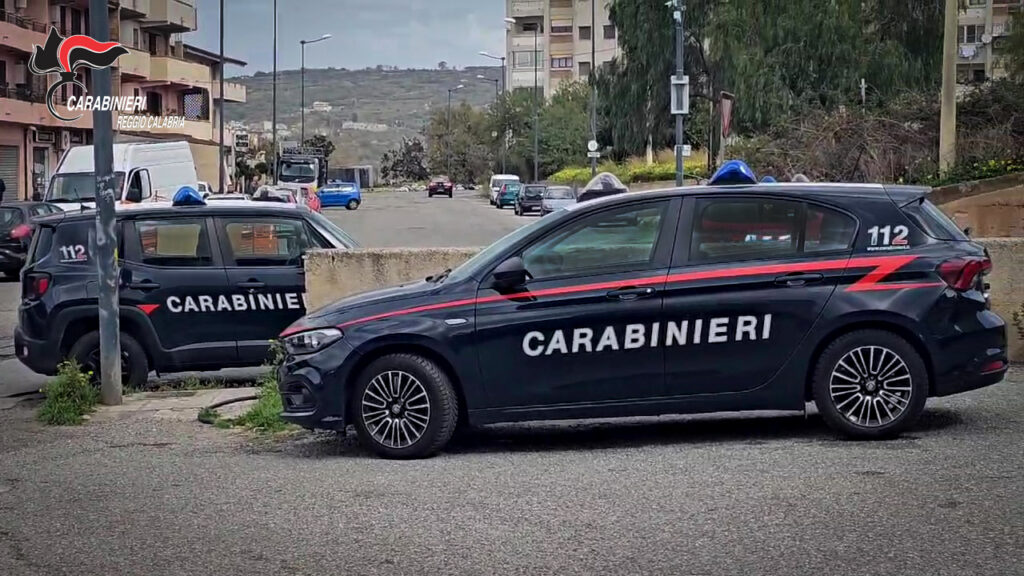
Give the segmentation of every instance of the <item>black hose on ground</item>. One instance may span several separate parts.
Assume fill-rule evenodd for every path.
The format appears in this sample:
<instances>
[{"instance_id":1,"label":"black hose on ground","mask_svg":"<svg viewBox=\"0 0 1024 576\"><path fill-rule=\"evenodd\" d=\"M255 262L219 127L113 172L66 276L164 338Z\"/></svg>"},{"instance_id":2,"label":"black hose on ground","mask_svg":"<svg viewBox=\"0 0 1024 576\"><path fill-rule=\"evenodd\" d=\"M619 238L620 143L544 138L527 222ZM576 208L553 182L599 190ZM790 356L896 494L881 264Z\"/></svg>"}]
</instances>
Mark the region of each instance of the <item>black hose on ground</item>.
<instances>
[{"instance_id":1,"label":"black hose on ground","mask_svg":"<svg viewBox=\"0 0 1024 576\"><path fill-rule=\"evenodd\" d=\"M254 401L259 399L259 395L251 395L249 396L235 398L215 403L200 410L197 419L202 423L210 425L214 425L216 422L216 415L215 410L224 406L236 403L248 401Z\"/></svg>"}]
</instances>

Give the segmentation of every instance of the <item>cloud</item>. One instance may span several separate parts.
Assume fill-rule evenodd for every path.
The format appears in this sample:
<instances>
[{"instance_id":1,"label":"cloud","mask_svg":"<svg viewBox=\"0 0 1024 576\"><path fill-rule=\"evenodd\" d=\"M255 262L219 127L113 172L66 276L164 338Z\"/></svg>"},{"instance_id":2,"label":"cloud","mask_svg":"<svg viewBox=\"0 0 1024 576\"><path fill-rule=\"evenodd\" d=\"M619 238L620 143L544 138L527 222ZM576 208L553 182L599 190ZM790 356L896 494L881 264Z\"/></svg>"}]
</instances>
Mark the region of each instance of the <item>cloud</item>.
<instances>
[{"instance_id":1,"label":"cloud","mask_svg":"<svg viewBox=\"0 0 1024 576\"><path fill-rule=\"evenodd\" d=\"M316 38L326 33L332 34L332 39L306 49L306 67L361 68L381 64L421 68L432 67L442 60L452 65L491 64L476 54L482 50L501 53L504 45L503 2L472 0L442 0L435 2L414 0L278 0L279 22L278 69L294 69L300 66L300 39ZM273 47L272 0L225 0L225 53L250 63L242 73L271 70ZM219 50L219 3L208 0L199 2L199 30L187 36L186 41L214 51Z\"/></svg>"}]
</instances>

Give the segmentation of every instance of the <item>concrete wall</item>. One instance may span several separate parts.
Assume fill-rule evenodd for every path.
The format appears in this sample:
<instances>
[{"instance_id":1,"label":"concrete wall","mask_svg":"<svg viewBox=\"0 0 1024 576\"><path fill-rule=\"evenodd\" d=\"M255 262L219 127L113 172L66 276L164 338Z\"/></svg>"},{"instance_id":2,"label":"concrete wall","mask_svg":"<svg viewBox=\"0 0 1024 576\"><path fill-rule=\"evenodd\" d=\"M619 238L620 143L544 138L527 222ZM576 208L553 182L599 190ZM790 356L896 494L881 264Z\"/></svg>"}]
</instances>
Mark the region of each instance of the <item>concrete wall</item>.
<instances>
[{"instance_id":1,"label":"concrete wall","mask_svg":"<svg viewBox=\"0 0 1024 576\"><path fill-rule=\"evenodd\" d=\"M344 297L367 291L421 279L449 268L454 268L478 252L479 248L398 248L394 249L334 250L320 250L309 253L306 262L306 307L311 311ZM1016 310L1024 317L1024 238L995 238L977 240L989 249L995 267L989 278L993 308L1007 323L1011 360L1024 362L1024 342L1014 325L1013 314Z\"/></svg>"},{"instance_id":2,"label":"concrete wall","mask_svg":"<svg viewBox=\"0 0 1024 576\"><path fill-rule=\"evenodd\" d=\"M1022 325L1024 325L1024 238L990 238L976 240L987 248L993 261L994 268L988 278L991 288L992 309L1002 317L1007 325L1007 333L1009 344L1010 359L1015 362L1024 362L1024 341L1014 323L1014 312L1020 313Z\"/></svg>"},{"instance_id":3,"label":"concrete wall","mask_svg":"<svg viewBox=\"0 0 1024 576\"><path fill-rule=\"evenodd\" d=\"M995 238L1024 237L1024 185L959 199L944 204L939 207L958 224L961 229L971 227L973 237Z\"/></svg>"},{"instance_id":4,"label":"concrete wall","mask_svg":"<svg viewBox=\"0 0 1024 576\"><path fill-rule=\"evenodd\" d=\"M478 252L481 248L401 248L397 249L331 250L318 250L308 253L306 260L306 310L314 310L346 296L421 279L459 265Z\"/></svg>"},{"instance_id":5,"label":"concrete wall","mask_svg":"<svg viewBox=\"0 0 1024 576\"><path fill-rule=\"evenodd\" d=\"M928 198L937 205L941 205L961 199L1024 185L1024 173L1018 173L982 180L972 181L940 187L933 190Z\"/></svg>"}]
</instances>

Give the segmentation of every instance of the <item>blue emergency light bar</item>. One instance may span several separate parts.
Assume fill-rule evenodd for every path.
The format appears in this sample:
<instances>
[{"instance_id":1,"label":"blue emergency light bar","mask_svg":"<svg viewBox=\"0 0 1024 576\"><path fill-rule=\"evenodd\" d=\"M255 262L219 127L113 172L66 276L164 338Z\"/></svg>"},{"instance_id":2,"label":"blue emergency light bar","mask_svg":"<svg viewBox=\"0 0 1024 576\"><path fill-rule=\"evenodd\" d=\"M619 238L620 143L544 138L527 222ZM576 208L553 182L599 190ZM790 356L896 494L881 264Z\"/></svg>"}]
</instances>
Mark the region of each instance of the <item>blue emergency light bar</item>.
<instances>
[{"instance_id":1,"label":"blue emergency light bar","mask_svg":"<svg viewBox=\"0 0 1024 576\"><path fill-rule=\"evenodd\" d=\"M740 160L731 160L724 163L716 172L709 181L709 185L713 186L734 185L752 185L758 183L756 176L750 167Z\"/></svg>"},{"instance_id":2,"label":"blue emergency light bar","mask_svg":"<svg viewBox=\"0 0 1024 576\"><path fill-rule=\"evenodd\" d=\"M189 186L184 186L178 190L173 199L173 206L204 206L206 203L201 194L195 189Z\"/></svg>"}]
</instances>

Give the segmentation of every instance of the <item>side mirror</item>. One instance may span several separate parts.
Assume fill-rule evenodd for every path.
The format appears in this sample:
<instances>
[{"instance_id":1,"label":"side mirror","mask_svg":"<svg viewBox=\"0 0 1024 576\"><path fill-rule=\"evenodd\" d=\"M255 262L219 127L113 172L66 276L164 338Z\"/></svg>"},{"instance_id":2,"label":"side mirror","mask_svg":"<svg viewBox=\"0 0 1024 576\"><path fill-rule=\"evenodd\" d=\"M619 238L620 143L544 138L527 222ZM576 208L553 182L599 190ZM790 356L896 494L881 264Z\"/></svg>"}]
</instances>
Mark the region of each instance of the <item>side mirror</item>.
<instances>
[{"instance_id":1,"label":"side mirror","mask_svg":"<svg viewBox=\"0 0 1024 576\"><path fill-rule=\"evenodd\" d=\"M528 273L521 257L512 257L501 263L492 273L493 279L492 287L496 290L500 292L514 289L525 285L529 277Z\"/></svg>"}]
</instances>

